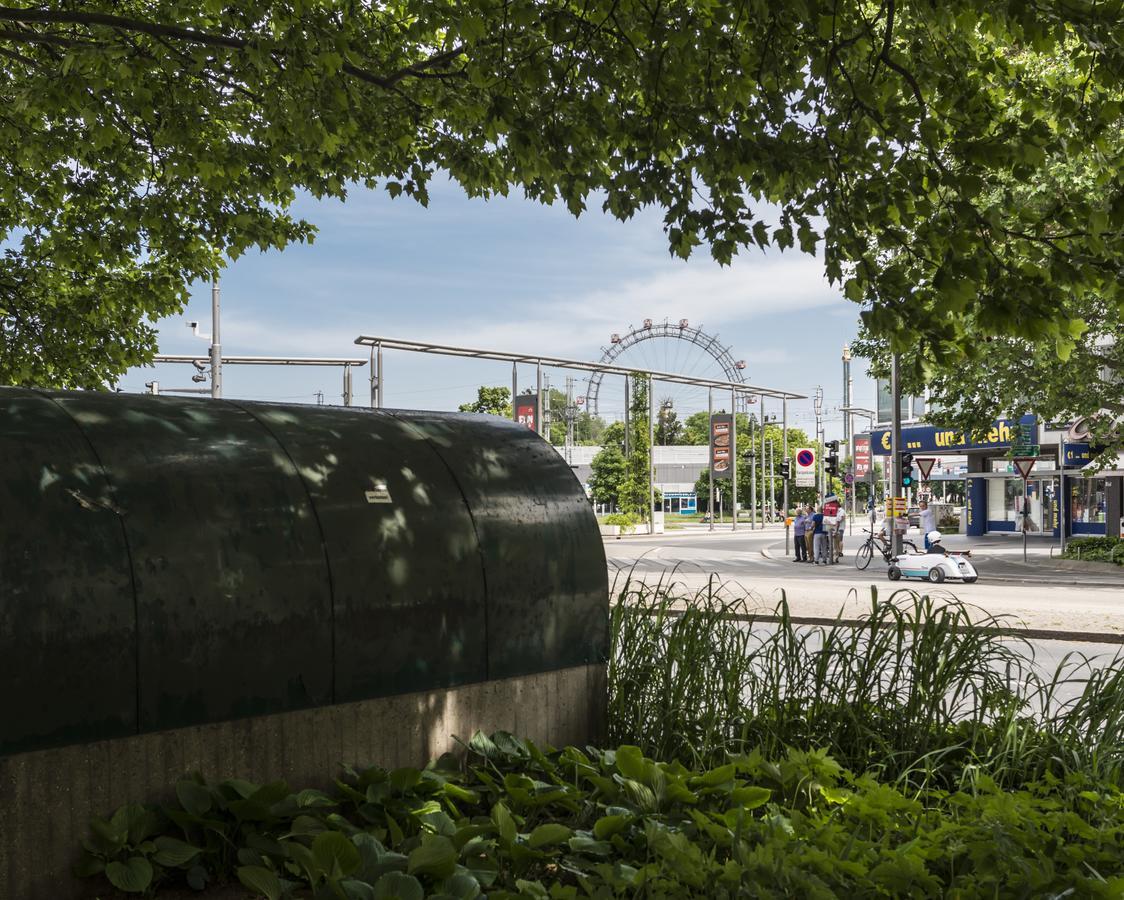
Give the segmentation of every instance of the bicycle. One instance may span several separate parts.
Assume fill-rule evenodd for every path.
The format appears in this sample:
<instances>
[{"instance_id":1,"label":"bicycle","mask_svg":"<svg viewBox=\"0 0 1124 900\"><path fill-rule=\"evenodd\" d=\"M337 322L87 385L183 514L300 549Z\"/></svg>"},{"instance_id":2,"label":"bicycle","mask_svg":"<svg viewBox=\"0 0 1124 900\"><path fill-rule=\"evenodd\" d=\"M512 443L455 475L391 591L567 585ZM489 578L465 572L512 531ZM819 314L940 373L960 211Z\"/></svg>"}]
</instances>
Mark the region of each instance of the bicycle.
<instances>
[{"instance_id":1,"label":"bicycle","mask_svg":"<svg viewBox=\"0 0 1124 900\"><path fill-rule=\"evenodd\" d=\"M855 563L857 569L864 570L868 567L873 557L875 547L879 551L887 565L891 562L893 555L891 543L881 532L875 533L867 529L861 529L869 536L856 552ZM915 553L919 551L915 544L910 540L902 538L903 551L908 545Z\"/></svg>"}]
</instances>

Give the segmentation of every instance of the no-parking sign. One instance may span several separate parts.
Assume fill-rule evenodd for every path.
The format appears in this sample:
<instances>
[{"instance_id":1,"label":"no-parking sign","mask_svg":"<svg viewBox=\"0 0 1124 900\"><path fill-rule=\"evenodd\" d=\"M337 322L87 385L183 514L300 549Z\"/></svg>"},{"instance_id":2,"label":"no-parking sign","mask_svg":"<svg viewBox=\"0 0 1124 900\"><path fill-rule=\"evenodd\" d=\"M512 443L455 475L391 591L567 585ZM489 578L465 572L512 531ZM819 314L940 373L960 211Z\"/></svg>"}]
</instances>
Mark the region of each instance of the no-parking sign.
<instances>
[{"instance_id":1,"label":"no-parking sign","mask_svg":"<svg viewBox=\"0 0 1124 900\"><path fill-rule=\"evenodd\" d=\"M795 455L796 468L795 473L795 486L811 487L816 485L816 451L812 448L797 448Z\"/></svg>"}]
</instances>

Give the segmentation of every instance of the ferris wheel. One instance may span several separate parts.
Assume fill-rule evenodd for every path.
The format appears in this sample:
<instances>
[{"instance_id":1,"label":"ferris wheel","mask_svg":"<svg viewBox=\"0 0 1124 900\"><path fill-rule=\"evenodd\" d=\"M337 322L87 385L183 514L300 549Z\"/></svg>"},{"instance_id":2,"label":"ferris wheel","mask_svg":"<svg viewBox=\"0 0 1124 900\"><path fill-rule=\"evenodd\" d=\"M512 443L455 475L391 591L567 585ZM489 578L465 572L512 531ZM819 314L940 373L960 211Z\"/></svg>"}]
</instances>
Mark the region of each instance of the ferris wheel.
<instances>
[{"instance_id":1,"label":"ferris wheel","mask_svg":"<svg viewBox=\"0 0 1124 900\"><path fill-rule=\"evenodd\" d=\"M690 325L687 319L655 321L646 318L640 327L629 327L629 331L611 334L609 345L602 348L601 363L659 371L702 378L745 383L746 360L736 359L730 348L722 343L717 336ZM660 406L670 406L683 413L707 408L707 388L663 382L655 388ZM584 407L591 415L600 415L603 404L601 394L604 372L595 372L590 377L584 399ZM743 408L747 398L739 397L739 409Z\"/></svg>"}]
</instances>

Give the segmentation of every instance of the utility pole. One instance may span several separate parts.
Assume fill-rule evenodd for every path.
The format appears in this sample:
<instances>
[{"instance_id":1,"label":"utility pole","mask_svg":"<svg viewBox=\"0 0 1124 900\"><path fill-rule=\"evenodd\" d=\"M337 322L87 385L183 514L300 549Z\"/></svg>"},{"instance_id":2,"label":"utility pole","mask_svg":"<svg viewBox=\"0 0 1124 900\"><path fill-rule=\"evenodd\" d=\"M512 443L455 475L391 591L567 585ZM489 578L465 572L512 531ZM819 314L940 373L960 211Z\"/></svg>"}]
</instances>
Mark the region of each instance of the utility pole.
<instances>
[{"instance_id":1,"label":"utility pole","mask_svg":"<svg viewBox=\"0 0 1124 900\"><path fill-rule=\"evenodd\" d=\"M819 458L818 485L818 491L821 503L826 495L825 484L825 474L823 456L824 449L822 427L823 395L822 386L817 386L814 398L814 410L816 418L815 428L816 432L817 454Z\"/></svg>"},{"instance_id":2,"label":"utility pole","mask_svg":"<svg viewBox=\"0 0 1124 900\"><path fill-rule=\"evenodd\" d=\"M566 455L567 463L572 465L572 461L574 440L574 427L575 415L573 391L574 387L574 378L571 376L567 376L566 383L567 390L566 413Z\"/></svg>"},{"instance_id":3,"label":"utility pole","mask_svg":"<svg viewBox=\"0 0 1124 900\"><path fill-rule=\"evenodd\" d=\"M221 303L219 280L217 274L212 281L212 323L211 364L211 397L217 399L222 397L222 360L220 330Z\"/></svg>"}]
</instances>

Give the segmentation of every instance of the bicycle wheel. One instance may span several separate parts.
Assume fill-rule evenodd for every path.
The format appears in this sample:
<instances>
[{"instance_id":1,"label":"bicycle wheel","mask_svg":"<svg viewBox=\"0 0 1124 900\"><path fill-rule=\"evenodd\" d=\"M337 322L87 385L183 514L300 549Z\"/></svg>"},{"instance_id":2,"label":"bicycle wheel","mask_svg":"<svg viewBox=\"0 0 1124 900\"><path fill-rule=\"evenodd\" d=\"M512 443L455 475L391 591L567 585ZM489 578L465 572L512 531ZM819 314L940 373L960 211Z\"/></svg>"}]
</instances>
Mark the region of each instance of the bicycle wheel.
<instances>
[{"instance_id":1,"label":"bicycle wheel","mask_svg":"<svg viewBox=\"0 0 1124 900\"><path fill-rule=\"evenodd\" d=\"M856 553L855 564L857 569L861 570L865 570L870 563L873 555L873 551L870 541L862 545Z\"/></svg>"}]
</instances>

